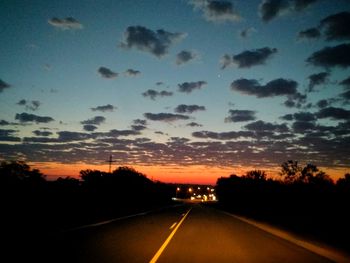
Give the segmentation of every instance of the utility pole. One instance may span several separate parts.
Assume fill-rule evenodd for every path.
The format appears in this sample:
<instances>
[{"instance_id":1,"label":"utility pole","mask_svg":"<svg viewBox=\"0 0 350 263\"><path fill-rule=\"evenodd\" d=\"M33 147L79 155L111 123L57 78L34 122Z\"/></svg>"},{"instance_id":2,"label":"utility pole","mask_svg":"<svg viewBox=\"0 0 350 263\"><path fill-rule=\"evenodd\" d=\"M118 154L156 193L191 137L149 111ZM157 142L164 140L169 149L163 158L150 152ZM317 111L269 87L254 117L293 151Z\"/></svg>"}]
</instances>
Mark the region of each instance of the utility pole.
<instances>
[{"instance_id":1,"label":"utility pole","mask_svg":"<svg viewBox=\"0 0 350 263\"><path fill-rule=\"evenodd\" d=\"M111 166L113 162L117 162L113 160L112 159L112 155L110 155L109 160L105 161L109 163L109 173L111 173Z\"/></svg>"}]
</instances>

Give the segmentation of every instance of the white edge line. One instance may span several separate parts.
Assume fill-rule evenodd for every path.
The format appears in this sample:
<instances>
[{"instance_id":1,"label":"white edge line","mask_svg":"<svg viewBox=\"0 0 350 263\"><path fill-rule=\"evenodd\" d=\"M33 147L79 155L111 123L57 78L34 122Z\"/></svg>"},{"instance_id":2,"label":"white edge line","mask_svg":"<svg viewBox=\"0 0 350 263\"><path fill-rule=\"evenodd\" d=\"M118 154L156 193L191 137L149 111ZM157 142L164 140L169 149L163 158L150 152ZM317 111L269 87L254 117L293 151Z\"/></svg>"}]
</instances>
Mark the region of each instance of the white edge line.
<instances>
[{"instance_id":1,"label":"white edge line","mask_svg":"<svg viewBox=\"0 0 350 263\"><path fill-rule=\"evenodd\" d=\"M97 223L85 225L73 228L72 228L66 231L73 231L88 228L99 226L111 223L117 221L126 219L134 217L141 216L145 215L153 211L146 211L148 212L144 212L136 214L126 216L112 219L110 220L102 221Z\"/></svg>"},{"instance_id":2,"label":"white edge line","mask_svg":"<svg viewBox=\"0 0 350 263\"><path fill-rule=\"evenodd\" d=\"M264 224L256 221L232 214L228 212L219 210L225 214L235 218L239 220L254 226L264 231L281 238L286 240L308 250L312 252L322 256L336 262L343 263L350 262L350 256L343 253L332 248L326 247L322 247L300 239L285 231L276 228L270 225Z\"/></svg>"},{"instance_id":3,"label":"white edge line","mask_svg":"<svg viewBox=\"0 0 350 263\"><path fill-rule=\"evenodd\" d=\"M66 232L67 232L79 230L88 228L95 227L111 223L117 221L126 219L134 217L146 215L152 212L160 210L169 208L174 207L182 206L182 204L175 204L177 205L173 205L159 208L152 210L147 211L135 214L125 216L108 220L95 223L91 224L84 225L73 228L71 228L63 231Z\"/></svg>"}]
</instances>

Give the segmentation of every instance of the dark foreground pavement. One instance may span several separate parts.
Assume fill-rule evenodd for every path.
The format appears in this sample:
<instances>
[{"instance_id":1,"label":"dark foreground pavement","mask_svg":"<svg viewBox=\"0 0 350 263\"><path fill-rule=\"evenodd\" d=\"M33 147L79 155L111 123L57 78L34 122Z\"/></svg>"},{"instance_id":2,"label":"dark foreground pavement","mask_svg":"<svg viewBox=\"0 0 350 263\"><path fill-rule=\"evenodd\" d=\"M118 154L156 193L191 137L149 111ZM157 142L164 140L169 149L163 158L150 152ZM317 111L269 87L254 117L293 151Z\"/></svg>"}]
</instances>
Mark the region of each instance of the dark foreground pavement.
<instances>
[{"instance_id":1,"label":"dark foreground pavement","mask_svg":"<svg viewBox=\"0 0 350 263\"><path fill-rule=\"evenodd\" d=\"M60 233L47 238L31 254L33 262L93 262L104 263L123 262L127 263L146 262L173 262L179 263L194 262L279 262L287 263L318 262L332 262L327 259L287 241L277 237L215 209L197 204L185 204L120 219L107 223L89 226Z\"/></svg>"}]
</instances>

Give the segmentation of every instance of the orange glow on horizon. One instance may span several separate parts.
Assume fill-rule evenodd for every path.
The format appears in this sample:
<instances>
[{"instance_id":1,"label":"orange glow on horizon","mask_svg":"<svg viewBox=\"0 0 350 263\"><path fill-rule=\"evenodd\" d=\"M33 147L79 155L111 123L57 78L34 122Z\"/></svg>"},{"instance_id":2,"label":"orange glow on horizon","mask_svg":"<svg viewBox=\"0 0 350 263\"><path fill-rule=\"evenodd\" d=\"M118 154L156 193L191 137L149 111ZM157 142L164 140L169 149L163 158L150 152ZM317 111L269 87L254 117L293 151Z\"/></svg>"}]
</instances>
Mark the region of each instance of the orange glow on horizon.
<instances>
[{"instance_id":1,"label":"orange glow on horizon","mask_svg":"<svg viewBox=\"0 0 350 263\"><path fill-rule=\"evenodd\" d=\"M208 184L215 185L218 178L223 177L227 177L232 174L243 175L248 171L257 169L259 170L263 170L267 173L268 177L276 179L281 177L278 174L280 170L280 167L273 168L269 167L228 167L212 167L203 165L181 166L169 165L165 166L156 165L152 166L140 165L125 165L133 168L139 172L145 174L149 179L166 183L179 183ZM46 175L48 180L54 180L60 177L66 177L68 176L79 179L79 172L86 169L97 170L108 172L109 168L108 164L104 165L91 165L83 163L65 164L59 163L38 162L34 163L30 163L31 167L39 170ZM343 177L345 173L350 172L345 169L333 169L320 167L320 170L322 170L329 174L333 180L336 180ZM113 166L111 170L115 170L118 166Z\"/></svg>"}]
</instances>

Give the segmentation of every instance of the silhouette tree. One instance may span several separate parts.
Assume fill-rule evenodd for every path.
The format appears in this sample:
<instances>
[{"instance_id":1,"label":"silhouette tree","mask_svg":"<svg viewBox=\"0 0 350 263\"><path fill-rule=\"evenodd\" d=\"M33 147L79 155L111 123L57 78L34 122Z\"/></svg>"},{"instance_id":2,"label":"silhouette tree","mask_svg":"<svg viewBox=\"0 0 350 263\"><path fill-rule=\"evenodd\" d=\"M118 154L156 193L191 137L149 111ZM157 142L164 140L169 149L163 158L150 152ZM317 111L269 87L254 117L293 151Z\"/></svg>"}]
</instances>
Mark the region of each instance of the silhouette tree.
<instances>
[{"instance_id":1,"label":"silhouette tree","mask_svg":"<svg viewBox=\"0 0 350 263\"><path fill-rule=\"evenodd\" d=\"M37 169L31 169L29 165L22 161L3 161L0 165L0 179L3 183L8 184L37 184L44 183L46 180L44 175Z\"/></svg>"},{"instance_id":2,"label":"silhouette tree","mask_svg":"<svg viewBox=\"0 0 350 263\"><path fill-rule=\"evenodd\" d=\"M244 177L250 179L261 181L265 181L266 179L266 172L261 170L251 170L253 171L248 171Z\"/></svg>"},{"instance_id":3,"label":"silhouette tree","mask_svg":"<svg viewBox=\"0 0 350 263\"><path fill-rule=\"evenodd\" d=\"M286 162L282 163L281 168L280 176L285 176L285 181L288 182L293 182L297 181L300 177L302 169L299 165L297 161L289 160Z\"/></svg>"}]
</instances>

